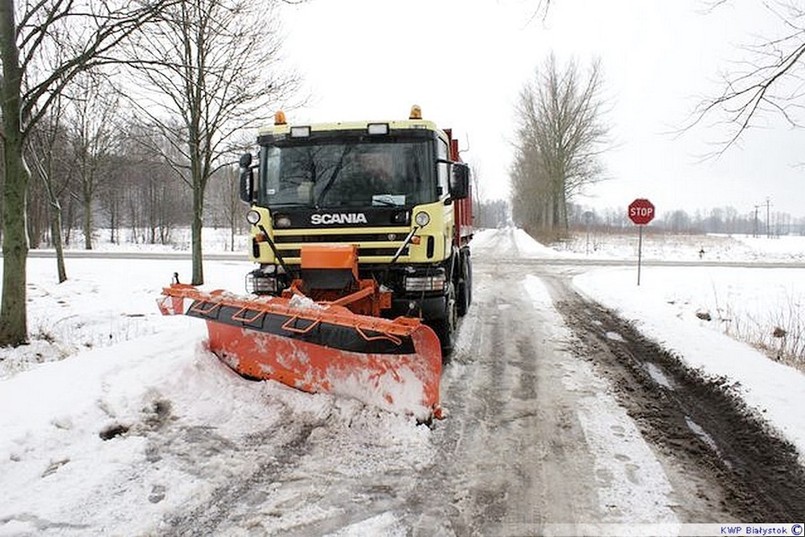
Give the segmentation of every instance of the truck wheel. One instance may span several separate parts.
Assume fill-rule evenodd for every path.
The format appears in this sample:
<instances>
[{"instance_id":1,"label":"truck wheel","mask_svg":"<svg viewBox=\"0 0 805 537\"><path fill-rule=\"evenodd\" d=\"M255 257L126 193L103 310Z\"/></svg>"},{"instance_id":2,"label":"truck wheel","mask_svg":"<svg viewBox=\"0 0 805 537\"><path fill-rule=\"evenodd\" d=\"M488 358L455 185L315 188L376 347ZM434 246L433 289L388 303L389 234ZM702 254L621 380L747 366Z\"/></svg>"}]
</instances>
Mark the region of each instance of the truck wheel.
<instances>
[{"instance_id":1,"label":"truck wheel","mask_svg":"<svg viewBox=\"0 0 805 537\"><path fill-rule=\"evenodd\" d=\"M443 358L443 362L446 362L449 355L453 349L455 341L455 334L458 312L455 289L454 284L450 282L446 299L446 316L433 322L432 326L441 343Z\"/></svg>"},{"instance_id":2,"label":"truck wheel","mask_svg":"<svg viewBox=\"0 0 805 537\"><path fill-rule=\"evenodd\" d=\"M458 316L463 317L467 312L471 303L472 291L472 281L471 266L469 256L463 254L461 263L459 284L458 285L457 308Z\"/></svg>"},{"instance_id":3,"label":"truck wheel","mask_svg":"<svg viewBox=\"0 0 805 537\"><path fill-rule=\"evenodd\" d=\"M467 276L466 275L467 286L467 302L468 306L472 304L472 289L473 279L472 270L471 259L468 255L466 258Z\"/></svg>"}]
</instances>

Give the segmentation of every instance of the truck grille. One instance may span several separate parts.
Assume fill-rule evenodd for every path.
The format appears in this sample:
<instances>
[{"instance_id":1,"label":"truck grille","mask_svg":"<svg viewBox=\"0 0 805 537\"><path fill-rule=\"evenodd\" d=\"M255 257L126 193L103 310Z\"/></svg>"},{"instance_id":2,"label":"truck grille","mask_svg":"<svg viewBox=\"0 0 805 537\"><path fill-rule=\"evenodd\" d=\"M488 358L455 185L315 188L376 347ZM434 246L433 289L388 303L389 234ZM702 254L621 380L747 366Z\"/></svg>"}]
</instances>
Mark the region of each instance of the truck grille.
<instances>
[{"instance_id":1,"label":"truck grille","mask_svg":"<svg viewBox=\"0 0 805 537\"><path fill-rule=\"evenodd\" d=\"M312 233L308 233L297 235L282 235L275 233L274 241L276 245L290 243L351 243L382 242L397 241L401 244L407 235L409 230L402 230L395 233L385 232L381 233L340 234L336 235L325 234L319 235Z\"/></svg>"},{"instance_id":2,"label":"truck grille","mask_svg":"<svg viewBox=\"0 0 805 537\"><path fill-rule=\"evenodd\" d=\"M400 247L390 248L359 247L358 253L359 257L391 257L398 251L396 250ZM286 249L278 247L281 256L286 259L296 259L301 257L301 249ZM402 252L401 257L405 257L408 256L408 246Z\"/></svg>"},{"instance_id":3,"label":"truck grille","mask_svg":"<svg viewBox=\"0 0 805 537\"><path fill-rule=\"evenodd\" d=\"M408 229L403 229L387 231L380 233L361 233L317 234L308 229L298 231L283 230L275 233L274 241L281 255L287 259L292 260L300 257L300 248L302 244L319 243L346 243L358 245L358 257L393 257L403 243L409 231ZM408 257L410 248L406 247L402 252L401 257Z\"/></svg>"}]
</instances>

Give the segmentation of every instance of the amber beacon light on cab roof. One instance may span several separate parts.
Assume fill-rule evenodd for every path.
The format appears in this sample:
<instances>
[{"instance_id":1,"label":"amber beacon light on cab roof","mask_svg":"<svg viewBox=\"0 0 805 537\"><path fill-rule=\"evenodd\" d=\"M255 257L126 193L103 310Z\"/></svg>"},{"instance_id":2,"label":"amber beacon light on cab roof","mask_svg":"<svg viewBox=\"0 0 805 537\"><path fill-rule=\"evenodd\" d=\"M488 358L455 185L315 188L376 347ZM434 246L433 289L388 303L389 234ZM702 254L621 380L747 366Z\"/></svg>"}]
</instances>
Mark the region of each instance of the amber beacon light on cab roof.
<instances>
[{"instance_id":1,"label":"amber beacon light on cab roof","mask_svg":"<svg viewBox=\"0 0 805 537\"><path fill-rule=\"evenodd\" d=\"M209 293L179 283L165 289L160 304L163 314L184 313L207 320L211 350L238 373L249 378L274 379L301 390L350 396L392 411L410 413L423 420L440 417L439 386L442 364L454 344L457 319L466 313L472 298L472 276L469 243L473 233L469 168L462 161L452 132L424 119L418 106L413 106L408 120L341 122L290 126L283 112L276 112L274 124L258 131L258 157L245 153L240 160L240 196L250 207L246 217L251 226L250 257L258 266L246 276L246 297L220 291Z\"/></svg>"}]
</instances>

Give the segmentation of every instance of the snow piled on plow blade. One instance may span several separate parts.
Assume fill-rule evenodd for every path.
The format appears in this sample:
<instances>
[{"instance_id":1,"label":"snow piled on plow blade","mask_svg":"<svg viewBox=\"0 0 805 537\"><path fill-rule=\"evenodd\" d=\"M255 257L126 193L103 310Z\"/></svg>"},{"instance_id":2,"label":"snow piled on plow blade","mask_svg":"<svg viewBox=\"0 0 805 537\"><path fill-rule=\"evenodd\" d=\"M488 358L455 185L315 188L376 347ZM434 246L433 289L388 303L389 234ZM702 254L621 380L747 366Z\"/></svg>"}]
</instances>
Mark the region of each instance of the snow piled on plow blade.
<instances>
[{"instance_id":1,"label":"snow piled on plow blade","mask_svg":"<svg viewBox=\"0 0 805 537\"><path fill-rule=\"evenodd\" d=\"M373 371L367 370L357 371L353 370L348 372L342 369L332 368L328 371L333 394L352 397L374 406L393 412L410 414L421 420L429 419L435 410L434 406L439 401L429 402L423 394L426 392L426 384L411 367L402 366L394 370L387 371L380 375ZM435 374L435 382L439 381L439 374ZM429 372L423 371L419 375L424 375Z\"/></svg>"},{"instance_id":2,"label":"snow piled on plow blade","mask_svg":"<svg viewBox=\"0 0 805 537\"><path fill-rule=\"evenodd\" d=\"M430 328L423 325L416 329L414 337L422 340L414 354L368 354L341 350L287 337L263 333L208 320L207 324L210 337L209 348L223 361L241 375L251 378L276 380L292 387L311 393L327 393L354 398L367 404L398 413L410 414L423 421L439 415L439 386L441 374L441 356L438 339Z\"/></svg>"},{"instance_id":3,"label":"snow piled on plow blade","mask_svg":"<svg viewBox=\"0 0 805 537\"><path fill-rule=\"evenodd\" d=\"M439 390L442 362L440 342L433 330L413 319L390 320L354 314L345 308L315 303L313 307L281 298L253 300L220 292L206 293L184 284L166 289L159 305L163 314L172 315L183 313L206 320L209 336L209 347L223 362L244 377L263 380L274 380L309 393L328 393L352 398L387 411L411 415L422 422L441 417Z\"/></svg>"}]
</instances>

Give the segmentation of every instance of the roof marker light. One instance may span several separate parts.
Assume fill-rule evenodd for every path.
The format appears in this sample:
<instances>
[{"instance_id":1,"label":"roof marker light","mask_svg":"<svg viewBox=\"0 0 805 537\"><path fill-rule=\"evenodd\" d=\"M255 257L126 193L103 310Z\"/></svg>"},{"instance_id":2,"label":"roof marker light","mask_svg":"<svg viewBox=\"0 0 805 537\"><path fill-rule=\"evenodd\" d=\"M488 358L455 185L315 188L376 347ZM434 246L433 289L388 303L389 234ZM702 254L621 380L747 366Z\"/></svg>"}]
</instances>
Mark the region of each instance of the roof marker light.
<instances>
[{"instance_id":1,"label":"roof marker light","mask_svg":"<svg viewBox=\"0 0 805 537\"><path fill-rule=\"evenodd\" d=\"M292 126L290 129L290 136L293 138L302 138L309 137L311 133L311 129L310 126Z\"/></svg>"},{"instance_id":2,"label":"roof marker light","mask_svg":"<svg viewBox=\"0 0 805 537\"><path fill-rule=\"evenodd\" d=\"M420 106L415 104L411 108L410 114L409 117L410 120L421 120L422 118L422 112Z\"/></svg>"},{"instance_id":3,"label":"roof marker light","mask_svg":"<svg viewBox=\"0 0 805 537\"><path fill-rule=\"evenodd\" d=\"M280 110L280 111L275 112L274 119L274 124L277 125L285 125L286 123L286 117L284 112Z\"/></svg>"},{"instance_id":4,"label":"roof marker light","mask_svg":"<svg viewBox=\"0 0 805 537\"><path fill-rule=\"evenodd\" d=\"M368 124L367 131L368 129L368 134L373 135L384 135L389 133L389 125L386 123L374 123Z\"/></svg>"}]
</instances>

